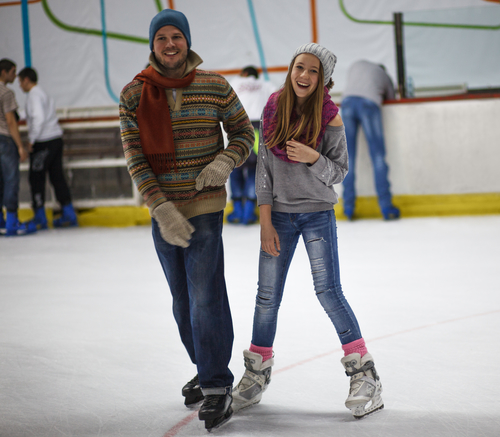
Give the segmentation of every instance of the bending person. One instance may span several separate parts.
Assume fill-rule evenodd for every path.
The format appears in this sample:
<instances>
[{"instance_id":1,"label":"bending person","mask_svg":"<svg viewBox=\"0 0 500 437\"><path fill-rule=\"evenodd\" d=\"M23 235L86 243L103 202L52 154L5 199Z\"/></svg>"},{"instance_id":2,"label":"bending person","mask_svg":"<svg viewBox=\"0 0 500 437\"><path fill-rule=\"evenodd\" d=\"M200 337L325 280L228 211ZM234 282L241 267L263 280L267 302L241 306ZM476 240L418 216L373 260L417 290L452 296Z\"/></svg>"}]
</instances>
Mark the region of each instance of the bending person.
<instances>
[{"instance_id":1,"label":"bending person","mask_svg":"<svg viewBox=\"0 0 500 437\"><path fill-rule=\"evenodd\" d=\"M392 197L388 175L389 170L385 158L386 154L382 120L381 107L383 100L394 99L395 93L392 81L386 72L383 66L367 61L356 61L349 69L346 86L344 90L341 111L346 133L349 158L349 172L343 181L343 201L344 213L349 220L353 220L355 213L355 175L358 127L362 127L367 141L374 172L375 184L380 210L385 220L398 219L401 211L392 204Z\"/></svg>"}]
</instances>

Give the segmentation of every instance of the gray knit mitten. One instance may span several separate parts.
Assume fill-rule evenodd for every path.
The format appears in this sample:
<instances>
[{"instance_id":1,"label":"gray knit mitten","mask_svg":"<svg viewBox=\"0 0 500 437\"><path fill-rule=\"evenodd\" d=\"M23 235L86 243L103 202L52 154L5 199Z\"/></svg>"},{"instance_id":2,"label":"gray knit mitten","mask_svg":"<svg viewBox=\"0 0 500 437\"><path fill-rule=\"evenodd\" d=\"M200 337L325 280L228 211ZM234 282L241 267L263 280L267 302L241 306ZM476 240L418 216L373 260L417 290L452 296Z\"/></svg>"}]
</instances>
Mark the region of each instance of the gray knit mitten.
<instances>
[{"instance_id":1,"label":"gray knit mitten","mask_svg":"<svg viewBox=\"0 0 500 437\"><path fill-rule=\"evenodd\" d=\"M235 166L235 161L224 154L219 154L212 162L203 169L196 179L196 189L199 191L208 186L223 186L227 181L231 172Z\"/></svg>"},{"instance_id":2,"label":"gray knit mitten","mask_svg":"<svg viewBox=\"0 0 500 437\"><path fill-rule=\"evenodd\" d=\"M160 231L162 237L167 243L185 248L189 246L189 241L195 229L189 222L178 210L172 202L164 202L158 206L152 211L151 215L158 223Z\"/></svg>"}]
</instances>

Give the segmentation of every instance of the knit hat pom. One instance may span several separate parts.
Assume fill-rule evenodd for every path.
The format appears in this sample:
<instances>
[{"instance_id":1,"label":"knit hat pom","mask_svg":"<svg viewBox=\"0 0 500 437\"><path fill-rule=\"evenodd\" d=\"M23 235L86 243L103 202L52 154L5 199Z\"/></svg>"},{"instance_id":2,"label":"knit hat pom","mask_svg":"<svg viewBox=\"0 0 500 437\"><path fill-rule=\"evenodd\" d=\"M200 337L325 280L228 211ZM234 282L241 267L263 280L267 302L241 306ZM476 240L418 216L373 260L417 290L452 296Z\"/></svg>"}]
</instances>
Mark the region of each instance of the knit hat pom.
<instances>
[{"instance_id":1,"label":"knit hat pom","mask_svg":"<svg viewBox=\"0 0 500 437\"><path fill-rule=\"evenodd\" d=\"M189 49L191 46L191 38L189 24L187 19L185 15L181 12L175 10L169 9L164 9L155 16L152 20L150 25L149 34L149 42L151 51L153 51L154 38L158 30L163 27L169 25L175 26L177 28L182 32L187 41L188 47Z\"/></svg>"},{"instance_id":2,"label":"knit hat pom","mask_svg":"<svg viewBox=\"0 0 500 437\"><path fill-rule=\"evenodd\" d=\"M330 80L334 70L337 60L336 56L331 52L327 49L318 44L314 43L309 43L298 47L292 57L292 61L299 55L305 53L311 54L317 57L320 61L323 67L324 73L324 85L326 86Z\"/></svg>"}]
</instances>

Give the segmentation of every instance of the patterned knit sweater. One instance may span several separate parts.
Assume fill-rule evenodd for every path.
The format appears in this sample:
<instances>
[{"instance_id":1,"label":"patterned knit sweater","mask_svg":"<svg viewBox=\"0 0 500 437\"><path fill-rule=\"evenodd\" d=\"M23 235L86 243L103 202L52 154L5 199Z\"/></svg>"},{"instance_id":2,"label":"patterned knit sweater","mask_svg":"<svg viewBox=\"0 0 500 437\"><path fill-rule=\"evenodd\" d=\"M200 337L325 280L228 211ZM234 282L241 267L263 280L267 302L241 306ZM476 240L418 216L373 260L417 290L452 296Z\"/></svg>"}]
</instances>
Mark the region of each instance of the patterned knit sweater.
<instances>
[{"instance_id":1,"label":"patterned knit sweater","mask_svg":"<svg viewBox=\"0 0 500 437\"><path fill-rule=\"evenodd\" d=\"M197 69L195 79L187 88L175 90L175 98L171 89L166 90L170 111L174 140L177 169L155 176L142 150L136 113L140 100L143 82L134 80L123 88L120 98L120 124L123 147L129 173L134 183L144 199L151 212L161 203L172 201L186 218L223 210L226 204L226 186L206 187L198 192L195 187L195 179L205 167L213 161L218 154L222 153L234 160L236 166L240 166L247 158L254 142L254 131L246 113L233 89L223 77L216 73ZM186 75L202 62L198 55L191 50L189 54ZM227 135L228 144L225 149L221 122ZM159 71L153 55L149 61Z\"/></svg>"}]
</instances>

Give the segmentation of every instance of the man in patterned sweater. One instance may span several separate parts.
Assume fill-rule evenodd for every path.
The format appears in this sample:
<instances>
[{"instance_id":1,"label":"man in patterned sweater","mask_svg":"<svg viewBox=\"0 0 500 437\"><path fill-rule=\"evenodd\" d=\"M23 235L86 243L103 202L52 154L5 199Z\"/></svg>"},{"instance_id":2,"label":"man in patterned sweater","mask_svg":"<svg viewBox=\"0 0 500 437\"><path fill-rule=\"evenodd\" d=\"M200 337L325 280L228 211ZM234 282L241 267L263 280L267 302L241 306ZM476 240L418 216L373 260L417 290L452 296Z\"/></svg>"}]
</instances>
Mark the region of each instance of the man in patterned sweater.
<instances>
[{"instance_id":1,"label":"man in patterned sweater","mask_svg":"<svg viewBox=\"0 0 500 437\"><path fill-rule=\"evenodd\" d=\"M188 21L184 15L178 11L166 9L154 17L150 26L150 66L137 75L122 91L120 101L120 119L122 140L129 173L149 208L152 218L153 240L173 297L173 310L182 341L192 361L197 367L198 375L182 389L187 407L204 400L199 412L199 420L204 420L207 430L216 427L228 420L232 413L231 405L233 376L228 367L232 351L233 329L225 282L222 237L223 210L226 204L225 184L233 168L242 164L247 159L254 142L253 128L237 96L225 79L217 73L195 69L203 61L191 48L191 39ZM228 146L224 148L221 122L228 137Z\"/></svg>"}]
</instances>

